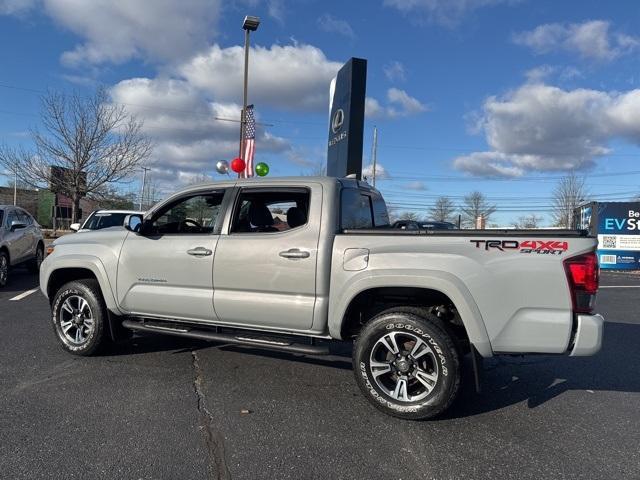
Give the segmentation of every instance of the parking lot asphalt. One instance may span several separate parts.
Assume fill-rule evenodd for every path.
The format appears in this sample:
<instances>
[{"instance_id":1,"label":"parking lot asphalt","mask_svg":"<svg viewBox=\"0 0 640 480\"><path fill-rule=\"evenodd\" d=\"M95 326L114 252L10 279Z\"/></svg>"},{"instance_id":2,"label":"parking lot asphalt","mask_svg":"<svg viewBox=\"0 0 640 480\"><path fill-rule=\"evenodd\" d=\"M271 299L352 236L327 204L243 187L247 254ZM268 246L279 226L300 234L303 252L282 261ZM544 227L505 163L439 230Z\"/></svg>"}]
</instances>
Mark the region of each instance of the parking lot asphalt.
<instances>
[{"instance_id":1,"label":"parking lot asphalt","mask_svg":"<svg viewBox=\"0 0 640 480\"><path fill-rule=\"evenodd\" d=\"M459 399L443 418L426 422L410 422L388 417L373 408L360 394L352 374L349 343L333 344L334 356L308 357L157 336L139 336L101 355L88 358L74 357L63 352L53 336L46 299L38 291L14 302L9 299L38 286L36 276L16 268L9 286L0 292L0 478L253 479L441 479L640 478L640 319L637 314L638 296L640 288L640 275L602 273L601 289L597 309L607 320L603 350L595 357L575 358L556 356L500 357L486 361L482 394L476 394L467 374Z\"/></svg>"}]
</instances>

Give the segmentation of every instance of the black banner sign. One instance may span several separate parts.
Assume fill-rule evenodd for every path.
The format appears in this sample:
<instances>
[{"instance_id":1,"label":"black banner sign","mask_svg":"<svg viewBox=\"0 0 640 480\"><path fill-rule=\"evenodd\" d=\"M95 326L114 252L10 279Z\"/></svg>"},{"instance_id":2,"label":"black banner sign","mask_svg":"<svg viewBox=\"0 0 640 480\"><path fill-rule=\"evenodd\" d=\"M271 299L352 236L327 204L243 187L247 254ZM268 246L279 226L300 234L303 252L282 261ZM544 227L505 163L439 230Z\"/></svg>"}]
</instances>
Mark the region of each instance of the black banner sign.
<instances>
[{"instance_id":1,"label":"black banner sign","mask_svg":"<svg viewBox=\"0 0 640 480\"><path fill-rule=\"evenodd\" d=\"M355 174L359 180L362 176L362 164L363 140L367 63L366 59L352 58L339 70L335 80L330 110L330 118L327 163L327 176L343 177L350 174Z\"/></svg>"}]
</instances>

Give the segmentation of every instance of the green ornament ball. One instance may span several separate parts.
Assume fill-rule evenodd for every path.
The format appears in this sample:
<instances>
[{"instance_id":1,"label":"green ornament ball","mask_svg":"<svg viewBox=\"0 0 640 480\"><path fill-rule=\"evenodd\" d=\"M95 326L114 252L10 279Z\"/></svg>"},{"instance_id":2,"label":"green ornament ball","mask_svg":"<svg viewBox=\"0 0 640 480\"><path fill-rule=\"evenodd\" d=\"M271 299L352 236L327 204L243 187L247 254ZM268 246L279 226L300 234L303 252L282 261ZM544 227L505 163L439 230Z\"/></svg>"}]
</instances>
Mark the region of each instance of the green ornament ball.
<instances>
[{"instance_id":1,"label":"green ornament ball","mask_svg":"<svg viewBox=\"0 0 640 480\"><path fill-rule=\"evenodd\" d=\"M257 175L261 177L268 175L269 171L269 167L266 163L262 162L261 162L256 165L255 170Z\"/></svg>"}]
</instances>

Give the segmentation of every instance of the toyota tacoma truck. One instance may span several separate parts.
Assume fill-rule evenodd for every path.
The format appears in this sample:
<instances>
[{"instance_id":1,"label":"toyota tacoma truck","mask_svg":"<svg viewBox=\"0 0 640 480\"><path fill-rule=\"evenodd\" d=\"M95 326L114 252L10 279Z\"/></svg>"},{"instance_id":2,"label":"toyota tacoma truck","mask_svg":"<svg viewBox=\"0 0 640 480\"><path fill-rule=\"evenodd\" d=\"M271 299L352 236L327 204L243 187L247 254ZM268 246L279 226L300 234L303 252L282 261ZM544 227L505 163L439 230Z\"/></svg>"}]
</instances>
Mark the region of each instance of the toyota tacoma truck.
<instances>
[{"instance_id":1,"label":"toyota tacoma truck","mask_svg":"<svg viewBox=\"0 0 640 480\"><path fill-rule=\"evenodd\" d=\"M553 354L575 356L594 355L601 346L604 318L592 312L599 279L596 239L579 230L406 230L390 228L387 207L380 193L365 182L350 178L302 177L228 181L188 187L163 201L141 216L127 216L124 228L64 236L52 244L40 271L41 290L50 301L54 334L63 348L74 355L91 355L102 345L127 337L132 331L157 333L313 355L326 354L332 340L353 341L353 370L364 396L385 413L408 419L426 419L442 413L453 401L460 388L463 357L470 354L477 384L483 358L506 354Z\"/></svg>"}]
</instances>

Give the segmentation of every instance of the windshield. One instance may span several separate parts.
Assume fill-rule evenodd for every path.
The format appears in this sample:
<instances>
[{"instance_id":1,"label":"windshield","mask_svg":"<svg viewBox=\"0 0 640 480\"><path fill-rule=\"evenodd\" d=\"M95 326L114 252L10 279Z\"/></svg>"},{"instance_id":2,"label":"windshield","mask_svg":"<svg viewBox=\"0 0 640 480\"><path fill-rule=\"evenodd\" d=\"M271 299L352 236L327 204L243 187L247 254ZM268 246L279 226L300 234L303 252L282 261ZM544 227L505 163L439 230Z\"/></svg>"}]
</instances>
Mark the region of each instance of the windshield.
<instances>
[{"instance_id":1,"label":"windshield","mask_svg":"<svg viewBox=\"0 0 640 480\"><path fill-rule=\"evenodd\" d=\"M123 226L124 220L128 213L119 213L99 212L91 215L82 227L82 229L97 230L117 226Z\"/></svg>"}]
</instances>

